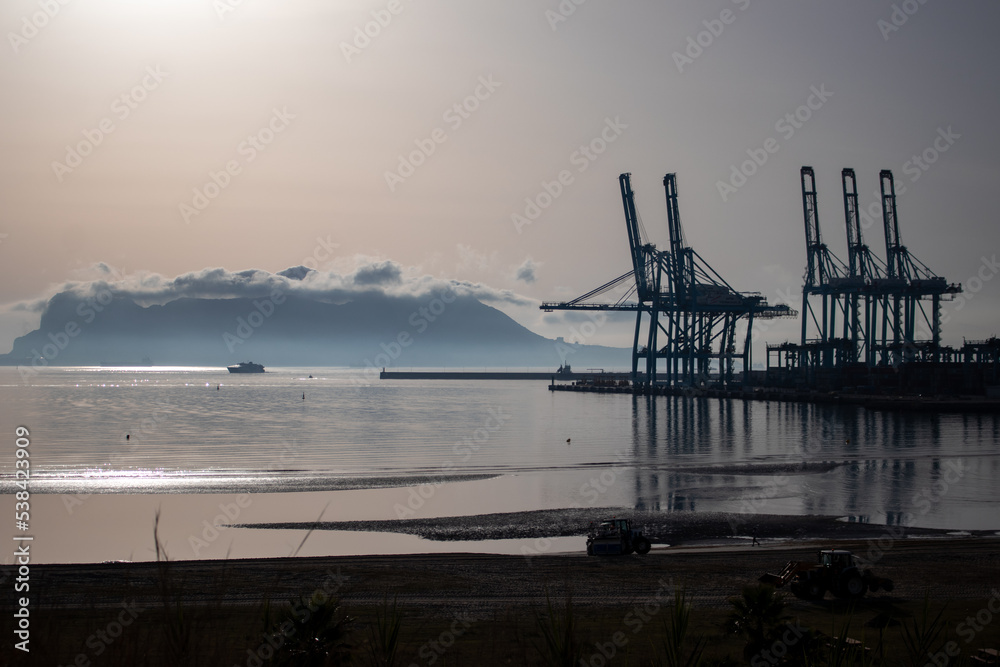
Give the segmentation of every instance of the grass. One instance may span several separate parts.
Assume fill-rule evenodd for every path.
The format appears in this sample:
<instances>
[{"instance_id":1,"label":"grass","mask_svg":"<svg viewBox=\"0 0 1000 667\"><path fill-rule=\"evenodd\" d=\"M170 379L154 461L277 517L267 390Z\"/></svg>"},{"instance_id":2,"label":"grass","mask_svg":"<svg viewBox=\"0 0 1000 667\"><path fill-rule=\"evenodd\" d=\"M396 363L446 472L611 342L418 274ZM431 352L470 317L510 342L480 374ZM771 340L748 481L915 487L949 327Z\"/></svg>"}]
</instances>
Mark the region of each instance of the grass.
<instances>
[{"instance_id":1,"label":"grass","mask_svg":"<svg viewBox=\"0 0 1000 667\"><path fill-rule=\"evenodd\" d=\"M32 662L18 662L18 656L0 654L0 664L71 665L76 655L83 653L92 665L254 665L251 655L271 655L261 649L284 620L295 619L292 602L258 602L242 605L211 603L185 605L183 621L187 634L177 632L176 607L150 607L98 655L85 641L117 619L122 609L39 610L36 631L46 641L33 645ZM636 634L622 622L632 608L580 606L559 598L540 608L509 607L495 611L474 625L434 661L434 667L449 665L580 665L579 659L599 655L595 642L607 643L615 632L623 631L629 641L607 665L640 665L669 664L664 643L677 644L678 634L670 635L668 610ZM287 643L289 648L260 664L283 665L329 664L388 665L378 628L392 629L395 665L429 665L420 651L450 625L454 617L391 604L347 605L332 599L326 612L316 615L312 628L303 630L306 646ZM926 665L929 659L914 652L923 643L909 644L903 627L924 627L923 602L909 602L895 606L905 623L884 631L884 659L877 658L878 631L864 626L877 612L871 609L853 611L817 605L797 615L796 621L814 629L824 629L833 646L826 649L815 664L845 667ZM722 630L729 612L722 609L701 609L691 608L681 645L690 653L696 637L705 640L700 665L750 665L743 653L745 639ZM939 616L947 623L937 641L957 640L952 630L967 616L976 614L977 608L930 603L927 612L930 622ZM968 646L959 640L964 656L949 661L949 667L966 663L970 649L1000 644L998 627L988 626L979 639ZM871 650L866 654L836 648L837 638L862 640ZM326 631L333 620L352 618L350 623L336 626L337 633ZM178 646L186 648L189 662L177 662ZM186 636L186 643L177 644L177 636Z\"/></svg>"},{"instance_id":2,"label":"grass","mask_svg":"<svg viewBox=\"0 0 1000 667\"><path fill-rule=\"evenodd\" d=\"M948 667L966 664L977 649L1000 646L1000 614L968 643L958 632L962 622L982 611L985 600L954 600L946 604L930 598L869 597L855 604L836 600L806 603L750 587L728 608L691 606L685 593L663 601L642 624L634 623L636 603L651 601L651 596L623 604L583 604L573 600L568 579L540 605L524 604L468 609L475 618L457 637L449 634L456 621L455 609L442 605L422 609L405 601L411 595L476 576L475 565L423 572L370 570L356 564L344 586L323 587L330 562L305 559L278 567L248 585L239 561L223 561L212 567L171 561L159 541L157 520L153 528L158 560L153 564L109 564L68 590L55 589L46 579L60 567L32 571L33 652L27 661L7 643L0 643L0 664L124 666L195 665L302 665L445 666L538 665L667 665L713 667L753 664L794 664L837 667L922 667L951 640L963 653L947 660ZM750 637L767 648L788 621L812 629L797 661L755 662L745 651ZM608 585L604 575L618 571L644 576L648 571L628 568L628 562L588 562L573 567L591 573L589 596ZM700 571L678 581L678 587L697 592L705 577ZM133 623L120 623L129 605L139 608Z\"/></svg>"}]
</instances>

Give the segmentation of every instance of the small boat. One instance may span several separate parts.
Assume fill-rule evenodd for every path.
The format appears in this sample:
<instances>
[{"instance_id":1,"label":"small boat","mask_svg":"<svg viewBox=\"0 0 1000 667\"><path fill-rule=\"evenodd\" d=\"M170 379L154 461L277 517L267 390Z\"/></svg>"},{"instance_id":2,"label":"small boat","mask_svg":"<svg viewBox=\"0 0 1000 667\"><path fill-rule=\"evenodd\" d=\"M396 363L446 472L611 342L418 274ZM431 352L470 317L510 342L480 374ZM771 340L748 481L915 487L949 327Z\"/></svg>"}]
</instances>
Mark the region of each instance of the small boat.
<instances>
[{"instance_id":1,"label":"small boat","mask_svg":"<svg viewBox=\"0 0 1000 667\"><path fill-rule=\"evenodd\" d=\"M227 368L230 373L264 373L265 370L263 365L249 361L245 362L240 362L239 364L228 366Z\"/></svg>"}]
</instances>

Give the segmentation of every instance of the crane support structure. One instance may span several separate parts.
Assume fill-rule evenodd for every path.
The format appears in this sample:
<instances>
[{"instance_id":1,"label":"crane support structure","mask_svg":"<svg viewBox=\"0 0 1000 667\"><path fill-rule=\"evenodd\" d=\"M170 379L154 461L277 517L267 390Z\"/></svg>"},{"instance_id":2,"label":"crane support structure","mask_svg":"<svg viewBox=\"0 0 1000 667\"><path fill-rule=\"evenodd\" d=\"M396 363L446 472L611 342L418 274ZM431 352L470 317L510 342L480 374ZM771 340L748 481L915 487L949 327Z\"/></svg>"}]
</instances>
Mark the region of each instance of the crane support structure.
<instances>
[{"instance_id":1,"label":"crane support structure","mask_svg":"<svg viewBox=\"0 0 1000 667\"><path fill-rule=\"evenodd\" d=\"M703 387L713 384L729 385L736 381L735 362L740 361L745 372L751 368L752 327L755 318L791 317L798 314L786 305L770 305L759 293L738 293L692 248L685 243L679 215L676 174L667 174L663 180L666 198L670 251L659 250L645 238L635 203L629 173L618 176L633 267L631 271L569 302L542 304L542 310L636 310L636 319L633 340L631 377L635 390L640 392L656 385ZM743 341L737 341L737 324L745 318L747 323ZM624 290L626 294L613 301L596 301L602 296Z\"/></svg>"},{"instance_id":2,"label":"crane support structure","mask_svg":"<svg viewBox=\"0 0 1000 667\"><path fill-rule=\"evenodd\" d=\"M886 279L889 285L884 285L883 322L881 349L883 360L894 364L916 360L939 361L941 357L941 320L940 313L942 297L949 298L962 291L960 284L949 284L945 278L936 275L922 262L913 256L900 240L894 176L890 170L881 170L880 181L886 248ZM919 333L930 338L917 339L919 322L922 329ZM924 305L929 301L931 307Z\"/></svg>"},{"instance_id":3,"label":"crane support structure","mask_svg":"<svg viewBox=\"0 0 1000 667\"><path fill-rule=\"evenodd\" d=\"M859 210L857 183L854 169L846 168L841 171L849 257L848 271L852 289L848 295L849 333L848 338L851 343L851 361L861 361L871 368L876 363L877 325L880 285L884 284L886 267L871 251L864 242ZM862 303L864 310L861 314Z\"/></svg>"},{"instance_id":4,"label":"crane support structure","mask_svg":"<svg viewBox=\"0 0 1000 667\"><path fill-rule=\"evenodd\" d=\"M846 361L851 355L844 341L848 336L851 323L848 318L846 297L856 286L843 262L833 254L822 240L818 217L818 202L814 169L805 165L800 172L807 255L807 263L802 298L801 345L818 358L820 366L829 368ZM839 337L837 332L838 315L844 330ZM818 308L812 304L819 300ZM810 337L810 332L815 332L815 337Z\"/></svg>"},{"instance_id":5,"label":"crane support structure","mask_svg":"<svg viewBox=\"0 0 1000 667\"><path fill-rule=\"evenodd\" d=\"M941 346L941 301L961 291L961 285L949 284L912 255L900 240L898 212L893 174L888 170L880 171L880 187L887 260L883 263L864 242L858 199L857 179L853 168L841 170L848 256L846 265L835 256L822 241L819 224L815 175L812 167L803 166L800 173L807 254L802 301L801 342L768 346L768 367L772 351L778 354L778 368L798 372L805 385L814 385L818 372L830 373L839 368L867 368L869 385L878 367L896 367L900 364L914 361L935 362L957 358L955 350ZM852 371L850 376L857 379L863 377Z\"/></svg>"}]
</instances>

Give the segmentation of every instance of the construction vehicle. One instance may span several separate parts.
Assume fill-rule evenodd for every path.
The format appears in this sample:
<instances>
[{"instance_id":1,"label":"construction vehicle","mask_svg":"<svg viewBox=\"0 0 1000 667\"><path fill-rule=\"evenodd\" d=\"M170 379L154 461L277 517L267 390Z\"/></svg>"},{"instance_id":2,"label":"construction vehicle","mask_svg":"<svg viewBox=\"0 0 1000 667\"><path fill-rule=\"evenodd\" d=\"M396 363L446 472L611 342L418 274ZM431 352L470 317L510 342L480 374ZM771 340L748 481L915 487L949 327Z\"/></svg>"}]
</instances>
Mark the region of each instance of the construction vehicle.
<instances>
[{"instance_id":1,"label":"construction vehicle","mask_svg":"<svg viewBox=\"0 0 1000 667\"><path fill-rule=\"evenodd\" d=\"M613 518L596 524L591 522L586 544L588 555L625 555L633 553L644 555L650 551L651 545L650 541L642 535L641 530L633 529L630 520Z\"/></svg>"},{"instance_id":2,"label":"construction vehicle","mask_svg":"<svg viewBox=\"0 0 1000 667\"><path fill-rule=\"evenodd\" d=\"M860 570L852 553L845 550L820 550L818 554L818 562L814 563L803 561L789 561L779 574L764 574L758 581L779 588L790 582L790 589L796 597L809 600L821 600L828 590L839 598L857 599L863 597L867 591L876 592L883 590L891 593L895 586L892 580L875 575L871 569Z\"/></svg>"}]
</instances>

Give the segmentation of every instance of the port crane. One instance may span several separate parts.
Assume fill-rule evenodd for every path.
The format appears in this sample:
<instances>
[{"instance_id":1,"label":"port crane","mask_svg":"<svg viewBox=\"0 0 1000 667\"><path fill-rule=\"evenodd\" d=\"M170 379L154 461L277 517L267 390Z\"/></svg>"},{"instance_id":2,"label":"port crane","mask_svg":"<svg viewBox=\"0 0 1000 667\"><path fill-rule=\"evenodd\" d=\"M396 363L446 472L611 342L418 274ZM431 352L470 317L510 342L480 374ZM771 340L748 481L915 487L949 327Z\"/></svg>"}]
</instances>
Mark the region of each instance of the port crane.
<instances>
[{"instance_id":1,"label":"port crane","mask_svg":"<svg viewBox=\"0 0 1000 667\"><path fill-rule=\"evenodd\" d=\"M883 328L881 348L884 360L894 363L918 360L939 362L941 350L941 319L940 314L942 297L962 292L960 284L949 284L945 278L936 275L922 262L913 256L900 240L895 187L893 173L889 170L879 172L886 248L886 279L889 284L883 306ZM916 340L916 324L919 315L930 332L930 340ZM923 301L932 301L929 314Z\"/></svg>"},{"instance_id":2,"label":"port crane","mask_svg":"<svg viewBox=\"0 0 1000 667\"><path fill-rule=\"evenodd\" d=\"M811 365L830 367L845 362L852 356L847 338L847 330L850 325L847 314L847 295L857 290L859 286L844 264L823 242L819 224L817 189L813 167L803 166L800 173L807 256L807 263L802 294L801 346L807 356L812 358ZM839 315L844 329L841 336L837 336L837 319ZM810 321L817 331L817 338L809 339ZM819 297L819 314L813 305L814 297Z\"/></svg>"},{"instance_id":3,"label":"port crane","mask_svg":"<svg viewBox=\"0 0 1000 667\"><path fill-rule=\"evenodd\" d=\"M846 168L841 171L848 247L848 272L852 289L848 295L848 305L849 329L847 338L851 341L849 362L863 361L869 368L876 364L877 320L880 304L884 298L886 266L869 248L864 241L859 209L856 175L853 168ZM864 314L860 313L863 302Z\"/></svg>"},{"instance_id":4,"label":"port crane","mask_svg":"<svg viewBox=\"0 0 1000 667\"><path fill-rule=\"evenodd\" d=\"M656 385L699 387L709 384L714 361L722 385L735 382L735 361L740 360L745 372L751 368L752 325L755 319L794 316L798 314L786 305L771 305L758 293L738 293L685 241L679 215L676 174L667 174L663 180L666 197L670 250L660 250L648 240L637 211L629 172L618 176L633 269L572 301L542 303L542 310L587 310L636 311L631 374L633 386L638 392ZM737 342L737 323L746 318L747 324L744 339ZM624 289L625 295L614 301L599 301L601 297ZM664 359L662 375L659 359Z\"/></svg>"},{"instance_id":5,"label":"port crane","mask_svg":"<svg viewBox=\"0 0 1000 667\"><path fill-rule=\"evenodd\" d=\"M767 345L769 369L771 352L778 352L778 366L800 370L807 384L813 384L818 370L857 366L869 368L893 366L909 361L937 361L954 358L955 350L941 346L941 301L962 290L960 285L950 284L913 256L900 240L894 178L890 170L880 171L880 189L887 260L881 261L864 242L855 171L847 167L841 172L848 252L847 264L837 258L822 240L819 225L815 174L812 167L804 166L800 171L807 258L802 300L801 342ZM917 339L917 325L921 321L929 339Z\"/></svg>"}]
</instances>

